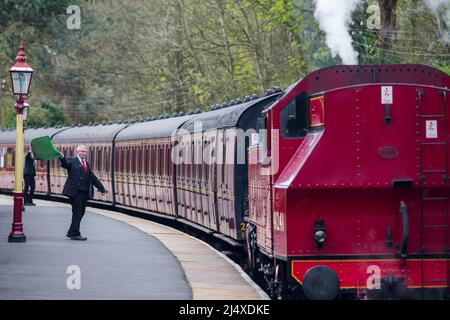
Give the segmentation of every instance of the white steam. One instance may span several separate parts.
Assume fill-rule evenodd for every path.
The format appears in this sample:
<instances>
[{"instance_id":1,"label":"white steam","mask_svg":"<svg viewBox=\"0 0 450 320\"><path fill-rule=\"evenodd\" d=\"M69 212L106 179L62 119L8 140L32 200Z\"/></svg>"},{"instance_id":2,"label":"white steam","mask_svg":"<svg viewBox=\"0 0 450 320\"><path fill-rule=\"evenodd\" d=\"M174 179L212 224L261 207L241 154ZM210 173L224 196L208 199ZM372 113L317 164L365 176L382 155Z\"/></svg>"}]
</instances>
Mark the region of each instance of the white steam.
<instances>
[{"instance_id":1,"label":"white steam","mask_svg":"<svg viewBox=\"0 0 450 320\"><path fill-rule=\"evenodd\" d=\"M440 37L447 45L450 41L450 34L449 30L450 26L450 0L424 0L426 5L435 15L437 20Z\"/></svg>"},{"instance_id":2,"label":"white steam","mask_svg":"<svg viewBox=\"0 0 450 320\"><path fill-rule=\"evenodd\" d=\"M443 4L449 3L448 2L448 0L425 0L426 5L430 8L436 11L437 11L438 7L439 7Z\"/></svg>"},{"instance_id":3,"label":"white steam","mask_svg":"<svg viewBox=\"0 0 450 320\"><path fill-rule=\"evenodd\" d=\"M314 0L315 6L315 11L314 15L319 23L321 29L325 32L327 46L330 48L333 58L338 54L344 64L358 64L358 54L352 46L352 39L348 30L348 25L350 21L351 14L361 0Z\"/></svg>"}]
</instances>

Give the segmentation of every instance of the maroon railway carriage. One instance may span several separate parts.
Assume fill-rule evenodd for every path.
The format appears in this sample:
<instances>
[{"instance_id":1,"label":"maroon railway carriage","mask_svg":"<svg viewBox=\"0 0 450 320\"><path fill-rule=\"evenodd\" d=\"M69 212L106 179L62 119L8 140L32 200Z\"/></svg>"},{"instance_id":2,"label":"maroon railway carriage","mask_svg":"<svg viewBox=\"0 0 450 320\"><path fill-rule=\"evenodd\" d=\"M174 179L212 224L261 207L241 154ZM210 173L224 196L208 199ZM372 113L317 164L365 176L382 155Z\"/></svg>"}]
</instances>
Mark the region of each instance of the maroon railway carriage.
<instances>
[{"instance_id":1,"label":"maroon railway carriage","mask_svg":"<svg viewBox=\"0 0 450 320\"><path fill-rule=\"evenodd\" d=\"M341 294L349 293L360 297L386 295L412 297L423 297L429 294L439 298L449 287L449 184L448 180L449 158L449 76L435 69L420 65L382 65L378 66L337 66L316 71L290 87L283 97L263 112L263 122L268 129L267 144L250 148L249 180L250 210L247 232L249 247L249 259L255 268L264 270L267 280L275 288L301 288L301 292L309 299L332 299Z\"/></svg>"},{"instance_id":2,"label":"maroon railway carriage","mask_svg":"<svg viewBox=\"0 0 450 320\"><path fill-rule=\"evenodd\" d=\"M176 200L173 164L171 155L173 147L171 136L173 132L194 115L188 115L170 118L166 118L136 123L119 132L114 139L115 149L116 204L134 207L173 216L177 216L176 205Z\"/></svg>"}]
</instances>

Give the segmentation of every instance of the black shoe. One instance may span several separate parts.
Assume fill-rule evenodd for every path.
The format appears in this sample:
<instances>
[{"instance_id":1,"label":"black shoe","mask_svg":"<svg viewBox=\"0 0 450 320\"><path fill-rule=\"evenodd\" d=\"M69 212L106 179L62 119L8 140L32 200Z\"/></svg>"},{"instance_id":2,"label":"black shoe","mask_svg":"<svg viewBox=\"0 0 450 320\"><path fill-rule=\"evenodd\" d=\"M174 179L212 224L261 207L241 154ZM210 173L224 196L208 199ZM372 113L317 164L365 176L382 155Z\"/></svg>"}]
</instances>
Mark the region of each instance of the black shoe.
<instances>
[{"instance_id":1,"label":"black shoe","mask_svg":"<svg viewBox=\"0 0 450 320\"><path fill-rule=\"evenodd\" d=\"M70 241L71 240L86 241L87 239L86 237L82 237L81 235L78 236L74 236L70 237Z\"/></svg>"},{"instance_id":2,"label":"black shoe","mask_svg":"<svg viewBox=\"0 0 450 320\"><path fill-rule=\"evenodd\" d=\"M28 206L36 206L36 204L31 202L30 203L26 203L23 205Z\"/></svg>"},{"instance_id":3,"label":"black shoe","mask_svg":"<svg viewBox=\"0 0 450 320\"><path fill-rule=\"evenodd\" d=\"M68 232L66 235L67 238L71 238L72 237Z\"/></svg>"}]
</instances>

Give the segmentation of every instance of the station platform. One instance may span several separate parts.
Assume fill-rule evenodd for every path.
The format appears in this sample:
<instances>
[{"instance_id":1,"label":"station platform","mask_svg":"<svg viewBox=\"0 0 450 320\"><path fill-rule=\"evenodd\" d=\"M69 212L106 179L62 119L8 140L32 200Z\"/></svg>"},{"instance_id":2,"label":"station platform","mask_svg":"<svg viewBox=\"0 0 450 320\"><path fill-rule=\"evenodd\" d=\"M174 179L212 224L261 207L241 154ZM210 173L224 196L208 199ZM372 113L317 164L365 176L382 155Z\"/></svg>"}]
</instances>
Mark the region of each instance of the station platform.
<instances>
[{"instance_id":1,"label":"station platform","mask_svg":"<svg viewBox=\"0 0 450 320\"><path fill-rule=\"evenodd\" d=\"M152 300L265 300L269 297L231 260L205 243L170 227L120 213L88 207L80 228L82 235L89 239L85 241L73 241L65 237L71 218L71 207L67 204L37 200L33 200L38 206L27 206L23 214L24 232L27 238L25 243L8 243L8 236L11 229L13 200L11 196L0 195L0 300L31 299L61 299L112 300L117 299Z\"/></svg>"}]
</instances>

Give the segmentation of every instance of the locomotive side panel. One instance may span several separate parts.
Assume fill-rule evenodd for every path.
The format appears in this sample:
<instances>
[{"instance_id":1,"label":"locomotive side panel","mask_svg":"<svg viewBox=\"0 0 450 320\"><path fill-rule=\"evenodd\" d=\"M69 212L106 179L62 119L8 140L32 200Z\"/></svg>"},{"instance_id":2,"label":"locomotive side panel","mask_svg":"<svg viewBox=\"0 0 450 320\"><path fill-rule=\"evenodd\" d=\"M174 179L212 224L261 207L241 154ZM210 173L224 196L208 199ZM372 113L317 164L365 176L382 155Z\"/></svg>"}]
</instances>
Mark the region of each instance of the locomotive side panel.
<instances>
[{"instance_id":1,"label":"locomotive side panel","mask_svg":"<svg viewBox=\"0 0 450 320\"><path fill-rule=\"evenodd\" d=\"M248 172L249 176L248 180L249 186L249 214L248 221L257 226L257 244L262 250L270 254L272 249L271 232L272 227L270 217L268 216L271 206L271 188L270 177L267 173L266 168L262 167L260 163L262 156L265 151L263 145L259 145L254 147L249 148L249 163Z\"/></svg>"}]
</instances>

